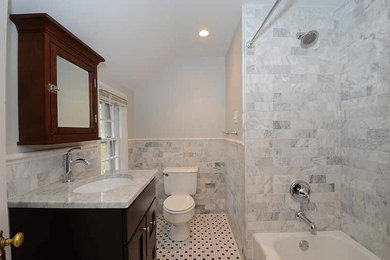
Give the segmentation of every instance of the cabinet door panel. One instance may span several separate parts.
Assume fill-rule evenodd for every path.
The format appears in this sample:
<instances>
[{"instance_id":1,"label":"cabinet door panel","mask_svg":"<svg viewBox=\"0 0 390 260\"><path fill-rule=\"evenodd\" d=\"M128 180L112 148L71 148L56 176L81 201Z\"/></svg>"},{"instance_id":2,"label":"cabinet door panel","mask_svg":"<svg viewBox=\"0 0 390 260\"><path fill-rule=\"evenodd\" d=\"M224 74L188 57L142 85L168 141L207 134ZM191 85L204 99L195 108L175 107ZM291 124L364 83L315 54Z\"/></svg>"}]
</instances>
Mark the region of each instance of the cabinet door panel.
<instances>
[{"instance_id":1,"label":"cabinet door panel","mask_svg":"<svg viewBox=\"0 0 390 260\"><path fill-rule=\"evenodd\" d=\"M125 221L124 225L126 228L127 237L125 238L124 243L128 241L134 232L136 232L136 228L138 224L144 217L148 209L152 203L155 197L156 192L155 189L155 180L153 180L144 190L137 198L127 210L126 209L124 220Z\"/></svg>"},{"instance_id":2,"label":"cabinet door panel","mask_svg":"<svg viewBox=\"0 0 390 260\"><path fill-rule=\"evenodd\" d=\"M96 73L94 68L75 57L68 51L62 48L55 40L51 40L50 45L50 61L51 65L49 90L50 94L51 114L51 126L53 134L86 134L97 133L97 105L94 96L97 91L95 86L96 82ZM58 90L50 91L50 84L57 86ZM70 78L70 73L76 74ZM77 87L77 89L68 89ZM77 74L79 79L76 79Z\"/></svg>"},{"instance_id":3,"label":"cabinet door panel","mask_svg":"<svg viewBox=\"0 0 390 260\"><path fill-rule=\"evenodd\" d=\"M147 228L147 258L148 260L152 260L156 258L156 231L157 227L156 216L156 200L154 200L146 214Z\"/></svg>"},{"instance_id":4,"label":"cabinet door panel","mask_svg":"<svg viewBox=\"0 0 390 260\"><path fill-rule=\"evenodd\" d=\"M146 260L147 240L146 224L145 217L130 240L127 246L127 254L128 260Z\"/></svg>"}]
</instances>

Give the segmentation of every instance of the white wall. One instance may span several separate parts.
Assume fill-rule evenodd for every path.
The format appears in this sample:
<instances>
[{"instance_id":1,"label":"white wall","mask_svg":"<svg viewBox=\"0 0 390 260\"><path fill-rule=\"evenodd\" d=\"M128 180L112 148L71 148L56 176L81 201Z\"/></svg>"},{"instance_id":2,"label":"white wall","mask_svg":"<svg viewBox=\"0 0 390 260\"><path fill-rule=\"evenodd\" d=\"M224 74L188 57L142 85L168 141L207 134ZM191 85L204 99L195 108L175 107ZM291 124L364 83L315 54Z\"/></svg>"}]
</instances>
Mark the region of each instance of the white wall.
<instances>
[{"instance_id":1,"label":"white wall","mask_svg":"<svg viewBox=\"0 0 390 260\"><path fill-rule=\"evenodd\" d=\"M240 136L233 135L229 135L229 138L237 139L242 140L242 72L242 43L243 45L242 36L242 22L240 21L236 29L233 37L228 51L226 55L226 105L226 131L238 131Z\"/></svg>"},{"instance_id":2,"label":"white wall","mask_svg":"<svg viewBox=\"0 0 390 260\"><path fill-rule=\"evenodd\" d=\"M7 59L6 96L6 148L7 154L22 151L22 150L17 148L18 134L19 136L18 125L18 92L17 77L18 73L17 70L18 34L15 25L9 20L8 27L8 31L7 56L6 61Z\"/></svg>"},{"instance_id":3,"label":"white wall","mask_svg":"<svg viewBox=\"0 0 390 260\"><path fill-rule=\"evenodd\" d=\"M7 29L8 5L8 0L0 0L0 230L3 230L5 232L5 236L9 235L7 204L7 194L6 173L6 169L5 165L6 160L5 151L5 115L6 117L5 108L5 97L6 75L6 51ZM9 255L7 255L7 259L11 259ZM9 254L9 248L7 248L7 253Z\"/></svg>"},{"instance_id":4,"label":"white wall","mask_svg":"<svg viewBox=\"0 0 390 260\"><path fill-rule=\"evenodd\" d=\"M170 64L151 76L150 80L144 86L140 86L135 90L134 103L134 117L135 138L200 138L223 137L222 133L225 127L225 57L215 57L213 58L192 58L177 60Z\"/></svg>"}]
</instances>

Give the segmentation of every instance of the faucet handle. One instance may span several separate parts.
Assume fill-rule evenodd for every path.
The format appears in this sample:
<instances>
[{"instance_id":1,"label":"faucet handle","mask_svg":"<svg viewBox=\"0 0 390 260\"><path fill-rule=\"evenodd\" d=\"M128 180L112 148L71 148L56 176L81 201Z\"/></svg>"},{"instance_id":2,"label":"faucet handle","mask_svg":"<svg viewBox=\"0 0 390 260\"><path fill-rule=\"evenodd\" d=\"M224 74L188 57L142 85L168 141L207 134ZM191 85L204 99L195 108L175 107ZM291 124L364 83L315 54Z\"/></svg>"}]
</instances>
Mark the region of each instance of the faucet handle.
<instances>
[{"instance_id":1,"label":"faucet handle","mask_svg":"<svg viewBox=\"0 0 390 260\"><path fill-rule=\"evenodd\" d=\"M300 180L296 181L294 181L290 186L290 194L293 199L301 203L303 203L308 204L310 201L310 196L311 190L310 186L307 182Z\"/></svg>"},{"instance_id":2,"label":"faucet handle","mask_svg":"<svg viewBox=\"0 0 390 260\"><path fill-rule=\"evenodd\" d=\"M81 146L77 146L77 147L70 148L66 153L68 156L70 153L71 152L74 150L81 150Z\"/></svg>"}]
</instances>

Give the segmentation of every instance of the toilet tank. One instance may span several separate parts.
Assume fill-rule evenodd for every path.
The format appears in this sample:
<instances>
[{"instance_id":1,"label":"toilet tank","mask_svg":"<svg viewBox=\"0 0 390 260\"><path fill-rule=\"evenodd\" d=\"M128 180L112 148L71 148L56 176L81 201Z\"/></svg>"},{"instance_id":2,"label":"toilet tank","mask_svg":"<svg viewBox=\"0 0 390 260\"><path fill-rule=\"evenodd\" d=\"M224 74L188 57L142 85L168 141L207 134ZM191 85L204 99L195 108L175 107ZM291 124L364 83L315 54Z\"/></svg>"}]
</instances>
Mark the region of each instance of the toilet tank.
<instances>
[{"instance_id":1,"label":"toilet tank","mask_svg":"<svg viewBox=\"0 0 390 260\"><path fill-rule=\"evenodd\" d=\"M168 167L163 170L164 178L164 187L166 195L175 195L179 194L192 195L196 194L197 182L197 176L199 169L196 167Z\"/></svg>"}]
</instances>

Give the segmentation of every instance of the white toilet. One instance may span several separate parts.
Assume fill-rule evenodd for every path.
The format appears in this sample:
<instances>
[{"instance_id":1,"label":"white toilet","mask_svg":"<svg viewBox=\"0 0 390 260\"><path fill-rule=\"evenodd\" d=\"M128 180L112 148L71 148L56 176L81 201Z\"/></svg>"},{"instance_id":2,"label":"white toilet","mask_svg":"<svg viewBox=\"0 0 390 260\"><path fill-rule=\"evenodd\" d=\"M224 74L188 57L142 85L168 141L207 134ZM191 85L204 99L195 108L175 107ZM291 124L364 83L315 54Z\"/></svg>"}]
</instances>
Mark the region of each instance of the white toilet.
<instances>
[{"instance_id":1,"label":"white toilet","mask_svg":"<svg viewBox=\"0 0 390 260\"><path fill-rule=\"evenodd\" d=\"M193 218L194 214L195 203L191 195L196 194L198 167L169 167L164 169L163 173L164 175L164 184L165 194L170 196L166 198L163 204L164 217L167 222L171 224L169 235L169 238L174 241L183 241L190 237L190 230L189 221Z\"/></svg>"}]
</instances>

